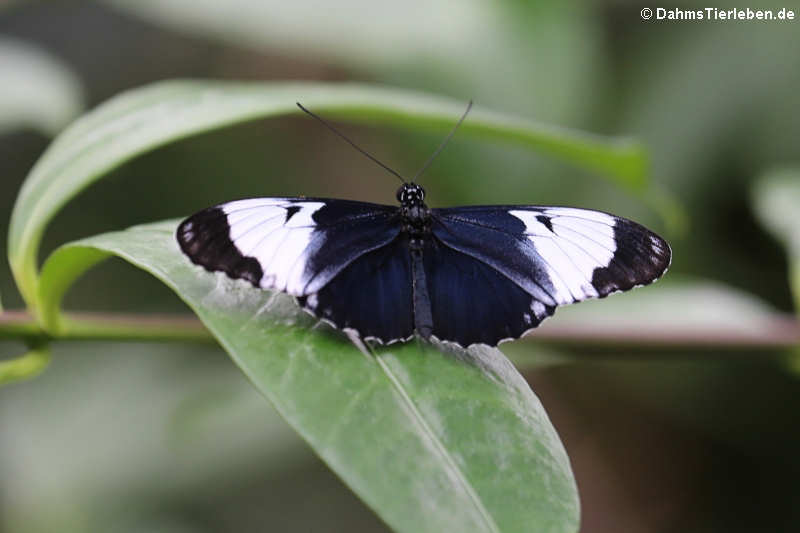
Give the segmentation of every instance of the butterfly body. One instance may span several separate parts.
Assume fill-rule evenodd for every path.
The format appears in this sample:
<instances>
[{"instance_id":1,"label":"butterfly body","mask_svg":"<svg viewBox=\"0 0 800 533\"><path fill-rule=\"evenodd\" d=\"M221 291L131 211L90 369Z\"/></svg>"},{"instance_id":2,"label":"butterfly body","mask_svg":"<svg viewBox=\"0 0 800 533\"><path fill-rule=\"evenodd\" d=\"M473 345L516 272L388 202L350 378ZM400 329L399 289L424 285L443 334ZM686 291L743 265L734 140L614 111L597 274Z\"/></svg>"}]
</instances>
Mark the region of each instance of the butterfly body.
<instances>
[{"instance_id":1,"label":"butterfly body","mask_svg":"<svg viewBox=\"0 0 800 533\"><path fill-rule=\"evenodd\" d=\"M523 335L553 313L558 306L650 283L662 275L670 264L671 252L665 240L634 222L598 211L544 206L474 206L428 209L423 187L406 182L397 190L398 207L345 200L301 198L266 198L234 201L202 211L183 221L176 235L182 251L196 264L244 280L261 289L284 291L296 297L299 304L316 316L365 338L387 343L409 340L415 333L423 338L433 337L466 346L477 343L492 345Z\"/></svg>"},{"instance_id":2,"label":"butterfly body","mask_svg":"<svg viewBox=\"0 0 800 533\"><path fill-rule=\"evenodd\" d=\"M431 232L431 210L424 204L425 190L420 186L413 183L404 183L398 190L396 196L399 203L400 201L400 214L402 218L402 231L408 234L410 241L410 246L415 250L421 250L425 241L429 236Z\"/></svg>"}]
</instances>

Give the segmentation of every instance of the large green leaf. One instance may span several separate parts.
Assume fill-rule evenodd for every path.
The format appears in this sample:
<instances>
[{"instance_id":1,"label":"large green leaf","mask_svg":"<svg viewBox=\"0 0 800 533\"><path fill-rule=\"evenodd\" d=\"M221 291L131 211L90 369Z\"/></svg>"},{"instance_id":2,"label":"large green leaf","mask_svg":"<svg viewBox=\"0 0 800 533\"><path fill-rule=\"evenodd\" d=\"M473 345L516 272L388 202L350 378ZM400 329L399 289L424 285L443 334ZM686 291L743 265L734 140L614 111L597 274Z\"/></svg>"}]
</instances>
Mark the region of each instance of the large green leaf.
<instances>
[{"instance_id":1,"label":"large green leaf","mask_svg":"<svg viewBox=\"0 0 800 533\"><path fill-rule=\"evenodd\" d=\"M783 244L786 249L789 261L789 282L794 294L796 312L800 313L800 169L783 169L773 171L764 175L761 179L757 181L753 191L753 201L755 213L763 225Z\"/></svg>"},{"instance_id":2,"label":"large green leaf","mask_svg":"<svg viewBox=\"0 0 800 533\"><path fill-rule=\"evenodd\" d=\"M277 53L289 58L302 58L383 83L412 83L421 88L445 88L463 95L474 95L481 103L517 110L556 122L574 122L596 103L601 83L603 43L597 18L575 16L575 6L570 2L543 0L535 2L488 2L480 0L459 0L456 9L450 0L411 0L379 3L369 0L340 0L334 3L317 2L312 11L307 3L272 0L229 0L223 4L214 0L104 0L107 4L152 23L208 41L218 40L273 55Z\"/></svg>"},{"instance_id":3,"label":"large green leaf","mask_svg":"<svg viewBox=\"0 0 800 533\"><path fill-rule=\"evenodd\" d=\"M445 128L451 126L463 110L463 102L413 92L351 84L287 83L244 83L197 81L173 81L160 83L119 95L78 120L58 137L34 167L23 185L13 211L10 225L8 255L17 284L29 307L36 309L38 247L47 224L70 199L110 170L137 155L169 142L207 130L257 118L299 112L294 103L300 100L312 108L343 119L374 123L389 123L411 128ZM462 127L463 132L525 145L563 158L574 163L606 174L625 186L638 190L644 183L645 156L641 147L634 143L573 132L483 110L478 107Z\"/></svg>"},{"instance_id":4,"label":"large green leaf","mask_svg":"<svg viewBox=\"0 0 800 533\"><path fill-rule=\"evenodd\" d=\"M41 281L44 315L52 317L64 290L88 267L112 253L151 273L172 288L192 308L244 372L333 470L394 529L413 533L450 531L469 532L574 532L578 530L579 512L577 492L565 450L539 401L518 373L498 350L440 351L414 342L375 351L360 350L301 311L287 295L262 291L192 265L179 251L174 235L176 220L93 237L61 247L44 264Z\"/></svg>"}]
</instances>

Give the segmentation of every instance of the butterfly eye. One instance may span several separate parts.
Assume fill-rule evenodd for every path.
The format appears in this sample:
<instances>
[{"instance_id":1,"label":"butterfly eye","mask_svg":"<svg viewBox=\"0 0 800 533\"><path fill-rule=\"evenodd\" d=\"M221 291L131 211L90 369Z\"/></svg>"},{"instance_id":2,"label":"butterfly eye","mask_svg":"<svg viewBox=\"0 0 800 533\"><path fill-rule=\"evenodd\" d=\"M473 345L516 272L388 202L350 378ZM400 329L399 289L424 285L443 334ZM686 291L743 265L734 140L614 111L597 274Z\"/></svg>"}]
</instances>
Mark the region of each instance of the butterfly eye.
<instances>
[{"instance_id":1,"label":"butterfly eye","mask_svg":"<svg viewBox=\"0 0 800 533\"><path fill-rule=\"evenodd\" d=\"M404 183L399 189L398 187L396 194L396 198L398 202L402 203L404 194L404 189L405 191L406 186Z\"/></svg>"}]
</instances>

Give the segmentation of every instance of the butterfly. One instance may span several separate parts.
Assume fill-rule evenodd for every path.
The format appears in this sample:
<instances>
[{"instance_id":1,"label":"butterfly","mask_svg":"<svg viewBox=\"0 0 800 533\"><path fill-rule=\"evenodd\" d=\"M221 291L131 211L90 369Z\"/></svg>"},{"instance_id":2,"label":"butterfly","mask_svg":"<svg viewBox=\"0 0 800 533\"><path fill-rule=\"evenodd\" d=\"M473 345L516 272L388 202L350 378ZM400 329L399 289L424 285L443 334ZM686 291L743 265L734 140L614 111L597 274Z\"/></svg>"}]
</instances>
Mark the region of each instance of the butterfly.
<instances>
[{"instance_id":1,"label":"butterfly","mask_svg":"<svg viewBox=\"0 0 800 533\"><path fill-rule=\"evenodd\" d=\"M663 238L635 222L603 212L570 207L500 205L428 208L424 188L412 180L408 181L356 146L357 149L404 181L396 192L397 206L340 199L294 197L242 199L207 208L185 219L177 229L177 240L183 253L196 265L248 282L258 289L287 292L309 313L365 340L388 344L409 340L415 336L452 342L464 347L474 344L494 345L520 337L554 313L556 307L648 284L662 276L671 263L671 249ZM423 168L423 172L466 117L466 112ZM298 104L303 110L352 143L329 124Z\"/></svg>"}]
</instances>

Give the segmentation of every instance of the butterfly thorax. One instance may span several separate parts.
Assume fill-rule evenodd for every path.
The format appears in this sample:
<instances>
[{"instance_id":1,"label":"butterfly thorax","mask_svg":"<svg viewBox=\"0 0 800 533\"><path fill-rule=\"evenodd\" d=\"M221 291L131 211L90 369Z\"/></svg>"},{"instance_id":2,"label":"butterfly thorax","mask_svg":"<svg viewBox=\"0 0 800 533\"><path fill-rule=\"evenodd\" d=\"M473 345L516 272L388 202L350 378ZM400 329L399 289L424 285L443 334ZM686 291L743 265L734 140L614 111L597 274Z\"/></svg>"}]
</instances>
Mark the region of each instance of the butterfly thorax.
<instances>
[{"instance_id":1,"label":"butterfly thorax","mask_svg":"<svg viewBox=\"0 0 800 533\"><path fill-rule=\"evenodd\" d=\"M409 235L412 247L421 247L425 239L431 232L431 220L429 208L424 203L425 192L422 187L414 183L404 183L398 190L396 196L401 205L400 210L403 221L403 231Z\"/></svg>"}]
</instances>

